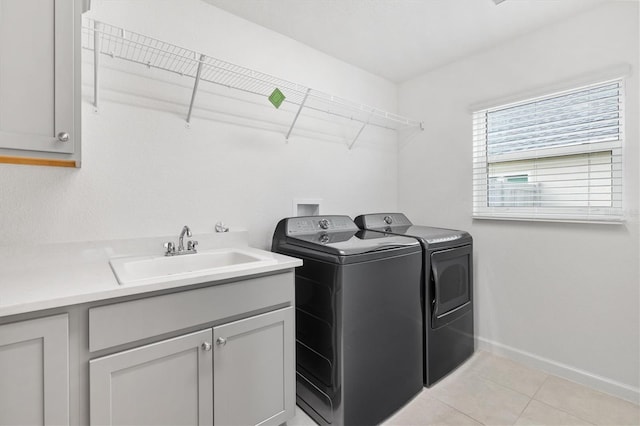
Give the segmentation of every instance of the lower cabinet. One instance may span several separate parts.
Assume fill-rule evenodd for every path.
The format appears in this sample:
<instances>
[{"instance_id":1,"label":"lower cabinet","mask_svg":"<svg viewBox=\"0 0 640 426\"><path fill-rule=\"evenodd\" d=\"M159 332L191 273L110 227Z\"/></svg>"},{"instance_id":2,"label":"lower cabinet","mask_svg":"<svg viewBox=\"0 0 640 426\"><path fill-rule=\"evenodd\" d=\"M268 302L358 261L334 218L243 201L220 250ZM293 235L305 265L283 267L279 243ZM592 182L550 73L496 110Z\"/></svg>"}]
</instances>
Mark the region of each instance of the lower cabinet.
<instances>
[{"instance_id":1,"label":"lower cabinet","mask_svg":"<svg viewBox=\"0 0 640 426\"><path fill-rule=\"evenodd\" d=\"M0 318L0 426L33 425L67 426L72 425L218 425L223 426L244 425L278 426L293 418L295 410L295 360L294 271L290 269L280 273L255 276L213 285L157 294L126 296L110 303L102 301L66 306Z\"/></svg>"},{"instance_id":2,"label":"lower cabinet","mask_svg":"<svg viewBox=\"0 0 640 426\"><path fill-rule=\"evenodd\" d=\"M213 380L212 331L210 329L93 360L89 362L90 376L90 420L92 425L209 425L213 422Z\"/></svg>"},{"instance_id":3,"label":"lower cabinet","mask_svg":"<svg viewBox=\"0 0 640 426\"><path fill-rule=\"evenodd\" d=\"M54 316L0 325L0 425L69 425L69 368L68 355L69 351L68 314Z\"/></svg>"},{"instance_id":4,"label":"lower cabinet","mask_svg":"<svg viewBox=\"0 0 640 426\"><path fill-rule=\"evenodd\" d=\"M289 307L182 336L96 359L90 361L90 420L92 425L278 425L290 418L295 407L295 394L294 323L293 308Z\"/></svg>"},{"instance_id":5,"label":"lower cabinet","mask_svg":"<svg viewBox=\"0 0 640 426\"><path fill-rule=\"evenodd\" d=\"M214 354L214 424L219 425L279 425L289 419L295 408L295 365L294 318L293 307L280 310L237 321L214 328L215 349Z\"/></svg>"}]
</instances>

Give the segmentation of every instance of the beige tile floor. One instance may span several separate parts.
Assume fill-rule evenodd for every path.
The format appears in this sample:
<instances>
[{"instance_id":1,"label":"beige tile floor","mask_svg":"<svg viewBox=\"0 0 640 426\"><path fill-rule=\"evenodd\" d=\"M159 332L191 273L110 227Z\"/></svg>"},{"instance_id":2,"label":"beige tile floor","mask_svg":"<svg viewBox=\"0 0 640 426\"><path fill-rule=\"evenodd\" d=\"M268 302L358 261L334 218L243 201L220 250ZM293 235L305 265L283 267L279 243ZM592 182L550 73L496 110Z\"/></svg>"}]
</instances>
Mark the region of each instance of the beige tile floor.
<instances>
[{"instance_id":1,"label":"beige tile floor","mask_svg":"<svg viewBox=\"0 0 640 426\"><path fill-rule=\"evenodd\" d=\"M454 372L431 388L425 389L401 409L382 424L386 426L467 425L599 425L605 426L624 425L640 425L640 406L631 403L537 370L529 368L505 358L479 351L472 358ZM296 416L286 424L292 426L312 426L316 424L297 406Z\"/></svg>"}]
</instances>

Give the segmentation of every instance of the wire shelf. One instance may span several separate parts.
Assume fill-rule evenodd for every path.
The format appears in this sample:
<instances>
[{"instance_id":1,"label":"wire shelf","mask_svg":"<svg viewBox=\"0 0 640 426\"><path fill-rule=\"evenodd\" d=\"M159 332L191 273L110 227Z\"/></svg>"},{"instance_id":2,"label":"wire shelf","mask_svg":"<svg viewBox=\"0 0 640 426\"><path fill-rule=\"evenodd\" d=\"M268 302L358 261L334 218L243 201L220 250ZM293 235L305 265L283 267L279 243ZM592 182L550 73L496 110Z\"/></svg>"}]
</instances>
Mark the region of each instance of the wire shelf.
<instances>
[{"instance_id":1,"label":"wire shelf","mask_svg":"<svg viewBox=\"0 0 640 426\"><path fill-rule=\"evenodd\" d=\"M362 123L362 128L350 145L352 146L364 128L369 125L395 130L410 128L423 128L422 123L363 104L351 101L267 74L234 64L185 48L89 18L84 18L82 32L82 48L94 51L94 106L98 105L98 67L100 54L189 77L195 79L193 92L187 120L189 122L198 85L200 81L227 87L267 98L277 87L285 96L285 101L298 107L296 115L287 134L287 140L302 110L307 109L318 111L334 116Z\"/></svg>"}]
</instances>

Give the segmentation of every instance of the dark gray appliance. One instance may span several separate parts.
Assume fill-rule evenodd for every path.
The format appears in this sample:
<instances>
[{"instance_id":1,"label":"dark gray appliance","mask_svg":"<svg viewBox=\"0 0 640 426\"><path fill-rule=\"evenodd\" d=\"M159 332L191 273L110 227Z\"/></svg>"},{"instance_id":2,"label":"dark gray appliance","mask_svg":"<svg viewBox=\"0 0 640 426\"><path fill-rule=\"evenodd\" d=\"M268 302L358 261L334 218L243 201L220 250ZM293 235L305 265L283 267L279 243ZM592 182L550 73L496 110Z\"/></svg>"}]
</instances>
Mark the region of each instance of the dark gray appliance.
<instances>
[{"instance_id":1,"label":"dark gray appliance","mask_svg":"<svg viewBox=\"0 0 640 426\"><path fill-rule=\"evenodd\" d=\"M297 404L319 424L346 425L377 425L391 415L422 389L422 314L419 296L421 281L420 271L422 259L421 247L415 239L360 230L348 216L310 216L283 219L278 223L273 236L272 251L300 258L305 262L295 271L296 305L296 336Z\"/></svg>"},{"instance_id":2,"label":"dark gray appliance","mask_svg":"<svg viewBox=\"0 0 640 426\"><path fill-rule=\"evenodd\" d=\"M357 216L355 222L362 229L372 230L389 235L408 236L416 238L422 245L424 254L423 259L424 283L421 295L424 313L424 384L429 387L460 365L474 353L474 340L472 258L472 237L464 231L413 225L405 215L400 213L383 213Z\"/></svg>"}]
</instances>

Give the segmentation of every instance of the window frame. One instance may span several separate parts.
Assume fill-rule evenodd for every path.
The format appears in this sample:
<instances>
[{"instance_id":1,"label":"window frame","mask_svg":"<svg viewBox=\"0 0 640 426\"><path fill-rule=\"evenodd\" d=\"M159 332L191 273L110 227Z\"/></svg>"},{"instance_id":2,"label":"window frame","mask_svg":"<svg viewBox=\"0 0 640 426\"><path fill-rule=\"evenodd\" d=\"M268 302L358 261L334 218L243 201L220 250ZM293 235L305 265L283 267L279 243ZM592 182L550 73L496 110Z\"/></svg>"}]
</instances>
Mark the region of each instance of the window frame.
<instances>
[{"instance_id":1,"label":"window frame","mask_svg":"<svg viewBox=\"0 0 640 426\"><path fill-rule=\"evenodd\" d=\"M626 76L618 74L614 77L602 78L597 80L568 86L561 90L549 90L544 93L520 98L519 100L495 104L491 107L476 107L471 109L472 117L472 219L481 219L591 223L620 224L626 221L625 213L624 150L626 135L625 131L626 111ZM619 86L619 108L618 140L580 143L569 143L565 145L553 146L530 150L525 149L490 155L488 141L488 113L534 103L543 100L557 98L570 93L606 85L616 82ZM542 161L546 158L556 158L583 154L599 153L611 151L611 207L586 206L582 207L498 206L494 204L504 204L505 200L491 202L489 195L491 191L490 182L495 176L490 176L490 165L523 160ZM484 129L483 136L477 136L477 122L484 120ZM529 175L526 171L513 170L512 175ZM478 189L478 181L484 182L483 189ZM614 200L617 189L621 200ZM619 180L620 185L613 183ZM616 156L621 157L614 162ZM592 189L589 184L586 189Z\"/></svg>"}]
</instances>

